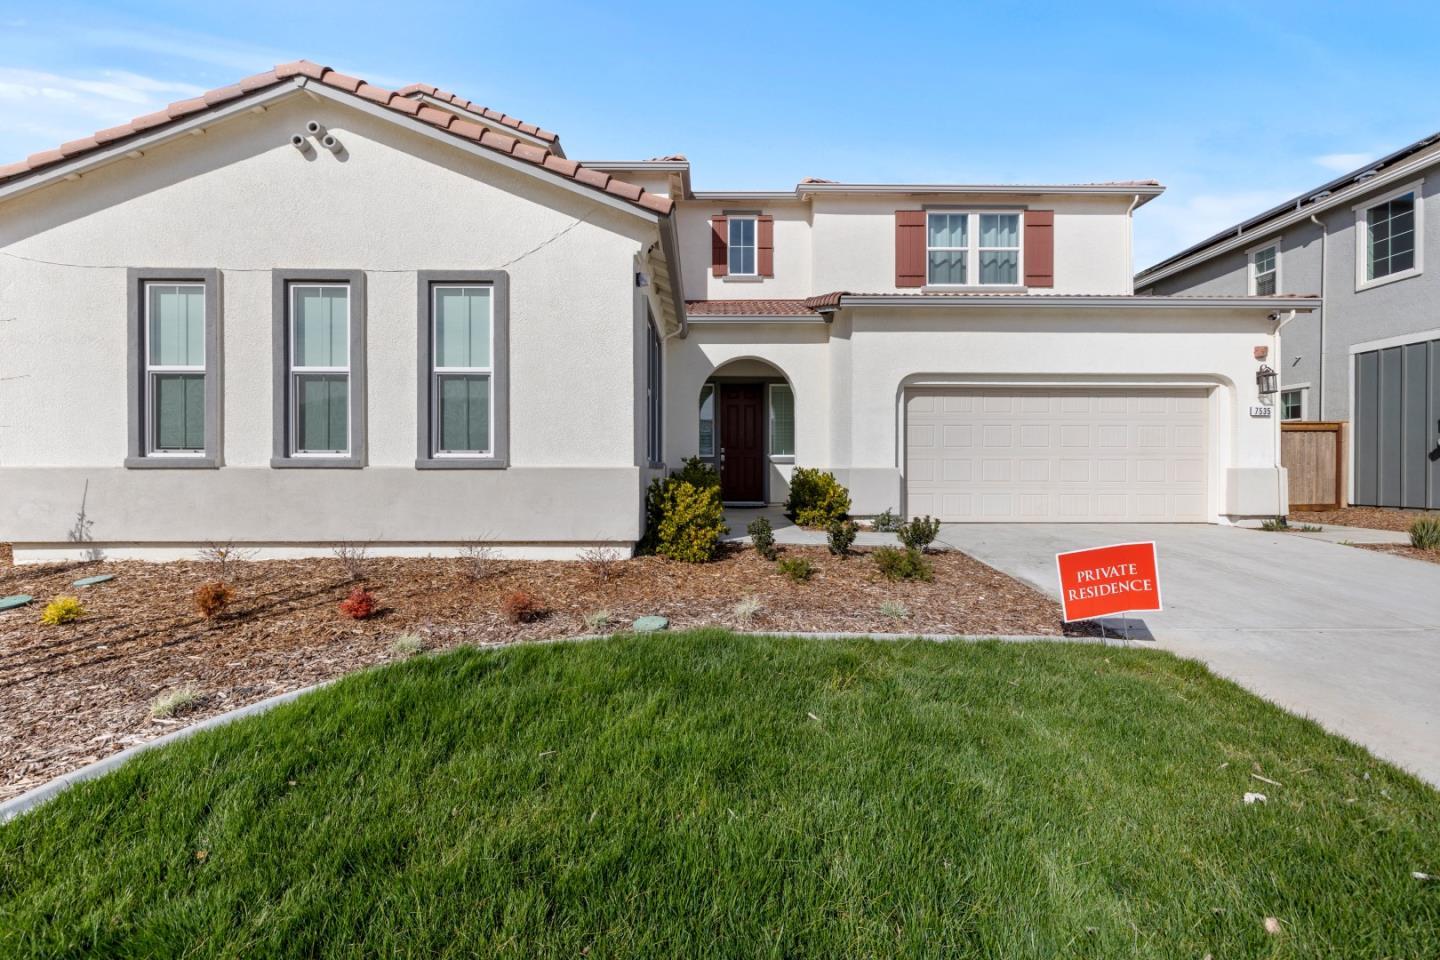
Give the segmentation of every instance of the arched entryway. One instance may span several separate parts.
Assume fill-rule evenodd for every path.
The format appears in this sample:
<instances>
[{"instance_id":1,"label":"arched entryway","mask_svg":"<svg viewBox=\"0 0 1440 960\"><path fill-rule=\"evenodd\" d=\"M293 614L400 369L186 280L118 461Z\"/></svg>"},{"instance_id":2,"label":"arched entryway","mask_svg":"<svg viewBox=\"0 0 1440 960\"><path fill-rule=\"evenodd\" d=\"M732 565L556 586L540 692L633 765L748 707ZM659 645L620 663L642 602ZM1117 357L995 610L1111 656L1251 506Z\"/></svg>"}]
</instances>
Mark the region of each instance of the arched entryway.
<instances>
[{"instance_id":1,"label":"arched entryway","mask_svg":"<svg viewBox=\"0 0 1440 960\"><path fill-rule=\"evenodd\" d=\"M795 398L792 383L777 366L756 358L738 358L716 368L702 386L698 397L700 457L712 463L720 473L723 501L735 505L760 505L781 499L795 455Z\"/></svg>"}]
</instances>

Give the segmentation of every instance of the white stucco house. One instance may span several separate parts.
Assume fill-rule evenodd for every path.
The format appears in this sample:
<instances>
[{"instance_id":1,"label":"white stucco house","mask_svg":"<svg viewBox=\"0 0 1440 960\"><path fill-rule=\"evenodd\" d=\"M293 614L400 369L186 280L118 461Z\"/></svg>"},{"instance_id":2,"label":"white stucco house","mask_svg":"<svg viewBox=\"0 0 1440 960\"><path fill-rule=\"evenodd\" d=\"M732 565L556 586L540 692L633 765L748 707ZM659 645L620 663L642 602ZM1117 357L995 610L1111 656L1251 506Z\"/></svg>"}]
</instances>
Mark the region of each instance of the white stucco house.
<instances>
[{"instance_id":1,"label":"white stucco house","mask_svg":"<svg viewBox=\"0 0 1440 960\"><path fill-rule=\"evenodd\" d=\"M367 542L374 552L443 552L480 539L514 556L569 556L594 544L629 549L642 535L644 490L652 476L694 454L717 462L729 503L781 502L794 464L828 468L850 487L857 516L889 509L963 522L1165 521L1214 523L1285 512L1283 473L1277 465L1278 417L1264 417L1256 376L1262 360L1278 367L1278 326L1319 302L1306 296L1133 296L1132 214L1163 189L1152 181L1062 185L853 184L808 179L785 191L693 191L685 158L576 163L555 134L429 86L390 91L301 60L0 169L0 536L23 562L92 551L156 559L193 555L197 545L234 540L270 556L325 552L338 541Z\"/></svg>"}]
</instances>

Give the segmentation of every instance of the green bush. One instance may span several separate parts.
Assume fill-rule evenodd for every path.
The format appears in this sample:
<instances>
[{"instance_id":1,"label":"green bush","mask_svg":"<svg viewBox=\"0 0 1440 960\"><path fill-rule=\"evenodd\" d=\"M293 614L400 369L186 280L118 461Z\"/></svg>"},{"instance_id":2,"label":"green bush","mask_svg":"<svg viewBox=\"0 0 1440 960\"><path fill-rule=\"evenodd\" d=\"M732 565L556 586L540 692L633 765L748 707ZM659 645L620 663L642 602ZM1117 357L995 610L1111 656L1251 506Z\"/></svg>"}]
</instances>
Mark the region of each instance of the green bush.
<instances>
[{"instance_id":1,"label":"green bush","mask_svg":"<svg viewBox=\"0 0 1440 960\"><path fill-rule=\"evenodd\" d=\"M843 557L848 556L850 549L856 538L859 529L853 521L844 520L832 523L829 527L827 534L828 547L831 554Z\"/></svg>"},{"instance_id":2,"label":"green bush","mask_svg":"<svg viewBox=\"0 0 1440 960\"><path fill-rule=\"evenodd\" d=\"M903 523L903 518L897 513L888 508L873 518L873 529L878 532L897 532Z\"/></svg>"},{"instance_id":3,"label":"green bush","mask_svg":"<svg viewBox=\"0 0 1440 960\"><path fill-rule=\"evenodd\" d=\"M653 516L657 517L654 528L654 552L671 559L691 563L705 562L713 558L718 548L720 537L727 533L718 486L700 487L676 476L652 483Z\"/></svg>"},{"instance_id":4,"label":"green bush","mask_svg":"<svg viewBox=\"0 0 1440 960\"><path fill-rule=\"evenodd\" d=\"M683 461L681 469L672 473L672 477L690 483L699 488L720 487L720 476L713 466L697 457L688 458Z\"/></svg>"},{"instance_id":5,"label":"green bush","mask_svg":"<svg viewBox=\"0 0 1440 960\"><path fill-rule=\"evenodd\" d=\"M798 524L805 527L827 528L833 522L845 519L852 503L847 489L830 473L816 469L798 467L794 470L790 483L790 490L786 505L786 513Z\"/></svg>"},{"instance_id":6,"label":"green bush","mask_svg":"<svg viewBox=\"0 0 1440 960\"><path fill-rule=\"evenodd\" d=\"M683 482L698 490L712 491L719 515L723 516L719 493L720 479L714 468L697 457L691 457L684 461L681 469L672 473L669 477L658 477L652 481L647 491L645 532L639 546L639 552L647 554L666 553L661 548L660 529L665 517L665 506L673 485ZM721 535L729 531L722 524Z\"/></svg>"},{"instance_id":7,"label":"green bush","mask_svg":"<svg viewBox=\"0 0 1440 960\"><path fill-rule=\"evenodd\" d=\"M46 625L60 625L72 622L84 616L88 612L76 597L68 596L58 596L47 604L42 613L41 622Z\"/></svg>"},{"instance_id":8,"label":"green bush","mask_svg":"<svg viewBox=\"0 0 1440 960\"><path fill-rule=\"evenodd\" d=\"M1428 550L1440 550L1440 516L1419 518L1413 522L1409 529L1410 541L1413 547Z\"/></svg>"},{"instance_id":9,"label":"green bush","mask_svg":"<svg viewBox=\"0 0 1440 960\"><path fill-rule=\"evenodd\" d=\"M939 534L940 520L927 516L912 519L898 528L897 535L904 546L923 553Z\"/></svg>"},{"instance_id":10,"label":"green bush","mask_svg":"<svg viewBox=\"0 0 1440 960\"><path fill-rule=\"evenodd\" d=\"M777 553L772 526L769 520L764 517L758 517L747 525L747 531L758 554L768 560L775 560Z\"/></svg>"},{"instance_id":11,"label":"green bush","mask_svg":"<svg viewBox=\"0 0 1440 960\"><path fill-rule=\"evenodd\" d=\"M780 571L795 582L804 582L810 579L813 573L813 566L808 559L801 557L787 557L779 560L777 565Z\"/></svg>"},{"instance_id":12,"label":"green bush","mask_svg":"<svg viewBox=\"0 0 1440 960\"><path fill-rule=\"evenodd\" d=\"M903 549L888 546L876 549L872 555L877 566L882 574L892 581L912 580L933 581L933 567L916 548Z\"/></svg>"}]
</instances>

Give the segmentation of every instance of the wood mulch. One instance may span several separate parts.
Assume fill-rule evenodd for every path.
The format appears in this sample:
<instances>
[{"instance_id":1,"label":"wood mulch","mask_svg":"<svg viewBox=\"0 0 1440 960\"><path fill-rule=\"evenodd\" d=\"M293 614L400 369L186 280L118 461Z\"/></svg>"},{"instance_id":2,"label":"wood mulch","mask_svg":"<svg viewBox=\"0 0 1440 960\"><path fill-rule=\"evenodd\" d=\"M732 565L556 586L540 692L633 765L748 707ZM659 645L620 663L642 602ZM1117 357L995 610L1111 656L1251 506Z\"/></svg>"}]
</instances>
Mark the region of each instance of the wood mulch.
<instances>
[{"instance_id":1,"label":"wood mulch","mask_svg":"<svg viewBox=\"0 0 1440 960\"><path fill-rule=\"evenodd\" d=\"M1288 515L1289 523L1297 526L1302 523L1337 526L1345 526L1406 532L1415 520L1427 516L1440 516L1440 511L1406 510L1388 508L1348 506L1341 509L1321 512L1305 511L1293 511Z\"/></svg>"},{"instance_id":2,"label":"wood mulch","mask_svg":"<svg viewBox=\"0 0 1440 960\"><path fill-rule=\"evenodd\" d=\"M431 650L463 644L499 644L587 633L584 616L604 609L612 614L607 631L622 630L640 615L662 614L676 630L715 624L744 630L984 634L1062 634L1059 606L1046 596L959 552L934 554L935 582L890 583L867 557L834 558L822 548L790 547L784 553L810 558L816 570L811 582L795 584L752 551L731 546L715 563L686 565L649 557L614 562L606 579L591 565L573 562L487 561L478 570L465 559L377 558L364 561L364 581L379 597L379 613L363 622L341 616L337 605L354 586L339 559L281 560L233 563L227 578L237 598L221 618L207 621L195 610L195 588L217 576L217 564L200 561L155 564L135 562L0 566L0 595L27 593L37 598L32 605L0 614L0 799L16 795L62 773L213 714L400 657L389 648L402 633L417 633ZM512 625L499 613L503 597L522 587L538 596L550 613L534 623ZM198 705L179 720L152 719L149 705L160 694L191 685L201 696ZM59 595L79 596L88 613L72 624L45 627L38 621L45 602ZM117 578L101 585L74 589L73 579L110 572ZM745 621L735 607L745 597L759 598L760 611ZM879 611L883 601L901 602L909 612L899 619Z\"/></svg>"},{"instance_id":3,"label":"wood mulch","mask_svg":"<svg viewBox=\"0 0 1440 960\"><path fill-rule=\"evenodd\" d=\"M1360 548L1440 564L1440 550L1429 550L1417 548L1406 544L1357 544L1350 545Z\"/></svg>"}]
</instances>

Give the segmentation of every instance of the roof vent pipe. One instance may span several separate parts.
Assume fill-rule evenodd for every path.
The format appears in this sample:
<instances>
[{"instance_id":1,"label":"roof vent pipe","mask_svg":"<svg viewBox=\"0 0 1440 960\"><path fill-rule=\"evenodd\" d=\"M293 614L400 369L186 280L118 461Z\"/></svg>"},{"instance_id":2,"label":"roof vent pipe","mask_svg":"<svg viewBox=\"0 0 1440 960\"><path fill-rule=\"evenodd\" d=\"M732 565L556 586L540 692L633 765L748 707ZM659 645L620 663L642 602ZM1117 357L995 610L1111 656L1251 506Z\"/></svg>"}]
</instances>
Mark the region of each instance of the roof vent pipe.
<instances>
[{"instance_id":1,"label":"roof vent pipe","mask_svg":"<svg viewBox=\"0 0 1440 960\"><path fill-rule=\"evenodd\" d=\"M308 134L314 136L318 136L324 133L325 127L317 121L311 120L306 123L305 128Z\"/></svg>"},{"instance_id":2,"label":"roof vent pipe","mask_svg":"<svg viewBox=\"0 0 1440 960\"><path fill-rule=\"evenodd\" d=\"M302 153L307 153L310 149L309 144L305 137L299 134L295 134L289 139L292 146Z\"/></svg>"},{"instance_id":3,"label":"roof vent pipe","mask_svg":"<svg viewBox=\"0 0 1440 960\"><path fill-rule=\"evenodd\" d=\"M338 153L340 146L339 141L332 135L327 133L320 141L322 146L333 153Z\"/></svg>"}]
</instances>

